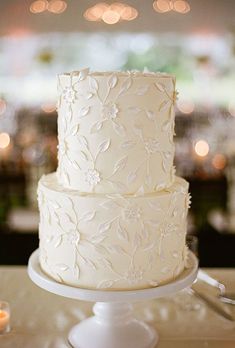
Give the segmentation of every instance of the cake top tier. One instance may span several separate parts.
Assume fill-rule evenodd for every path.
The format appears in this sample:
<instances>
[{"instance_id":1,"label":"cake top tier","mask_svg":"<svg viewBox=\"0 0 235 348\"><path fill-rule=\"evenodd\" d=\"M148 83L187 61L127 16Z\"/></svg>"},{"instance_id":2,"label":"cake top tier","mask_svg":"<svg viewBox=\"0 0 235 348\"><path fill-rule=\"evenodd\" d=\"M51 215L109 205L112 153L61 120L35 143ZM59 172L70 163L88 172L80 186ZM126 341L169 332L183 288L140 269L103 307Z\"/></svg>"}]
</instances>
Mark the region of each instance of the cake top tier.
<instances>
[{"instance_id":1,"label":"cake top tier","mask_svg":"<svg viewBox=\"0 0 235 348\"><path fill-rule=\"evenodd\" d=\"M138 72L90 72L88 68L80 71L58 75L58 90L59 94L58 109L58 157L59 161L57 174L59 182L64 186L84 192L107 193L124 193L129 194L154 192L170 186L174 179L174 169L173 165L174 149L173 139L174 129L174 104L176 96L174 76L162 73Z\"/></svg>"}]
</instances>

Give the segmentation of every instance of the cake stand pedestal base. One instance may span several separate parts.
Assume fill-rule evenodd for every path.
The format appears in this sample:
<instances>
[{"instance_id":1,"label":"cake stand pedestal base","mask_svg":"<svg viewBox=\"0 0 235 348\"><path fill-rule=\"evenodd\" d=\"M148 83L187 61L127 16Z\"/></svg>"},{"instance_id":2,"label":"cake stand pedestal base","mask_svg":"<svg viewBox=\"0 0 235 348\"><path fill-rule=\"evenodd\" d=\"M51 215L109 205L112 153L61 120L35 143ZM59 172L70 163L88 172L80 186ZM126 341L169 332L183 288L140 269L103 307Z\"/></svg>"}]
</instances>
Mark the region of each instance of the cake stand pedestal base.
<instances>
[{"instance_id":1,"label":"cake stand pedestal base","mask_svg":"<svg viewBox=\"0 0 235 348\"><path fill-rule=\"evenodd\" d=\"M32 281L40 287L55 294L74 299L97 302L93 308L94 316L83 321L73 327L69 333L68 339L73 348L154 348L158 341L158 335L155 330L145 323L134 318L133 311L131 303L133 302L166 296L172 294L189 286L193 283L197 276L198 264L197 258L190 252L189 258L190 268L184 270L178 278L170 283L154 288L124 291L107 291L83 289L62 284L57 282L45 274L41 269L39 262L39 251L37 250L30 256L28 267L28 274Z\"/></svg>"},{"instance_id":2,"label":"cake stand pedestal base","mask_svg":"<svg viewBox=\"0 0 235 348\"><path fill-rule=\"evenodd\" d=\"M156 345L158 340L158 336L155 330L143 322L136 320L133 316L132 305L125 303L107 303L97 302L93 309L95 316L94 316L83 321L79 324L72 328L69 334L69 341L74 348L143 348L154 348Z\"/></svg>"}]
</instances>

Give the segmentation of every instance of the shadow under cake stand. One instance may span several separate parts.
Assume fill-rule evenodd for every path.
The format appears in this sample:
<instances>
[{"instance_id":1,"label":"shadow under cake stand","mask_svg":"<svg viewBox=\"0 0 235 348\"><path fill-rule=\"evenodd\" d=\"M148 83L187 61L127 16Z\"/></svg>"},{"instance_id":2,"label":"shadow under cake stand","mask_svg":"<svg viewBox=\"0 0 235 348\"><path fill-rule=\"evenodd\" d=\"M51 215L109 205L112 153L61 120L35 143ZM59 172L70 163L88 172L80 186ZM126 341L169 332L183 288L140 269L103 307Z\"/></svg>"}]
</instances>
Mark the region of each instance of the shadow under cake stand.
<instances>
[{"instance_id":1,"label":"shadow under cake stand","mask_svg":"<svg viewBox=\"0 0 235 348\"><path fill-rule=\"evenodd\" d=\"M34 283L40 287L52 293L66 297L79 300L96 302L93 308L94 316L84 320L72 328L69 334L68 339L73 348L154 348L159 340L158 334L155 330L145 323L134 318L131 303L143 300L148 300L166 296L177 292L191 285L197 277L198 261L191 251L189 255L189 268L183 271L179 277L170 283L158 287L138 290L118 291L113 291L91 290L78 288L62 284L57 282L45 274L42 270L39 263L39 250L35 250L30 257L28 265L28 272L29 276Z\"/></svg>"}]
</instances>

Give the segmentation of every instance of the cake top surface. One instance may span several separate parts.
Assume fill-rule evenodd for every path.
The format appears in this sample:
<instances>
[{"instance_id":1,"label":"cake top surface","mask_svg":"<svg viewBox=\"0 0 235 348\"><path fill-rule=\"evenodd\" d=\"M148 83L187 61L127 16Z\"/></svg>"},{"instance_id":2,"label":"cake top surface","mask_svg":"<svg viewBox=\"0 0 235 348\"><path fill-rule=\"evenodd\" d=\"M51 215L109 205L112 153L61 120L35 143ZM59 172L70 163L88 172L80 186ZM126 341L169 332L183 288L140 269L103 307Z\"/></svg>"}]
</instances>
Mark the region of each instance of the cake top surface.
<instances>
[{"instance_id":1,"label":"cake top surface","mask_svg":"<svg viewBox=\"0 0 235 348\"><path fill-rule=\"evenodd\" d=\"M154 72L144 71L142 72L137 70L125 71L90 71L90 69L88 68L84 68L86 69L71 71L73 72L65 72L57 75L61 77L72 76L78 76L82 74L88 75L89 76L106 77L114 74L118 76L119 77L125 77L129 76L134 77L151 77L155 78L157 77L164 78L168 78L175 79L174 75L163 72Z\"/></svg>"}]
</instances>

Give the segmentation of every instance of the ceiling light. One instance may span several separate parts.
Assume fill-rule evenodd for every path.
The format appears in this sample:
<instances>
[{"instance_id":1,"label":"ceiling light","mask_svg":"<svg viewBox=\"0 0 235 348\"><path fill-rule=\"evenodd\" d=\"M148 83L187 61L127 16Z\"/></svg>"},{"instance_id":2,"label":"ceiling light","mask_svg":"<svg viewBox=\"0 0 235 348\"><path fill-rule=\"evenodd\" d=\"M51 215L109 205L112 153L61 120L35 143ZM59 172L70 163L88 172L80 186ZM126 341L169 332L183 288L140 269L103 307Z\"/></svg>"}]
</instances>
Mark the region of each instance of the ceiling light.
<instances>
[{"instance_id":1,"label":"ceiling light","mask_svg":"<svg viewBox=\"0 0 235 348\"><path fill-rule=\"evenodd\" d=\"M60 14L65 11L67 7L67 3L65 1L61 0L51 0L48 5L48 11L53 13L56 14Z\"/></svg>"},{"instance_id":2,"label":"ceiling light","mask_svg":"<svg viewBox=\"0 0 235 348\"><path fill-rule=\"evenodd\" d=\"M103 21L107 24L116 24L120 19L120 14L117 12L112 10L108 10L104 12L102 16Z\"/></svg>"},{"instance_id":3,"label":"ceiling light","mask_svg":"<svg viewBox=\"0 0 235 348\"><path fill-rule=\"evenodd\" d=\"M190 11L190 6L187 0L155 0L153 3L153 7L155 11L160 13L164 13L168 12L172 10L179 13L184 14Z\"/></svg>"},{"instance_id":4,"label":"ceiling light","mask_svg":"<svg viewBox=\"0 0 235 348\"><path fill-rule=\"evenodd\" d=\"M161 13L169 12L171 10L170 6L170 2L167 0L156 0L158 1L154 1L153 6L154 10Z\"/></svg>"},{"instance_id":5,"label":"ceiling light","mask_svg":"<svg viewBox=\"0 0 235 348\"><path fill-rule=\"evenodd\" d=\"M41 13L47 10L48 5L48 1L44 0L36 0L38 1L34 1L30 6L30 11L35 14L40 13Z\"/></svg>"},{"instance_id":6,"label":"ceiling light","mask_svg":"<svg viewBox=\"0 0 235 348\"><path fill-rule=\"evenodd\" d=\"M134 8L123 3L116 2L110 5L106 3L99 3L92 7L87 9L84 14L84 18L88 20L89 21L98 21L102 20L107 24L115 24L122 20L130 21L135 19L138 15L138 11Z\"/></svg>"},{"instance_id":7,"label":"ceiling light","mask_svg":"<svg viewBox=\"0 0 235 348\"><path fill-rule=\"evenodd\" d=\"M133 20L138 17L138 12L135 8L128 6L126 6L121 13L121 19L129 21Z\"/></svg>"}]
</instances>

